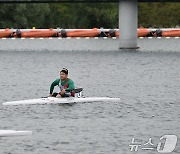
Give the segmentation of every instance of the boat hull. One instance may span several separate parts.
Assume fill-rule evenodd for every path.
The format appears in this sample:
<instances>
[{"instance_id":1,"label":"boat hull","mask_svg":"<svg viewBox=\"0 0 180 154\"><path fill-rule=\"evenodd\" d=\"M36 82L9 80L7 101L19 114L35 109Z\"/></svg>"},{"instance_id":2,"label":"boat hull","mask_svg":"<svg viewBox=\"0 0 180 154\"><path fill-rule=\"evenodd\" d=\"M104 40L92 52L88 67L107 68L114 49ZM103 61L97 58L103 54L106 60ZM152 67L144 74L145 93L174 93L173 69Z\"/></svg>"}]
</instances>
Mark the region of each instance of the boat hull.
<instances>
[{"instance_id":1,"label":"boat hull","mask_svg":"<svg viewBox=\"0 0 180 154\"><path fill-rule=\"evenodd\" d=\"M111 101L109 102L116 101L120 101L120 98L116 98L102 97L84 97L86 98L82 97L80 98L72 97L60 98L52 97L48 97L46 98L32 99L28 100L24 100L8 102L3 103L3 105L22 105L39 104L63 104L70 103L87 102L106 102Z\"/></svg>"}]
</instances>

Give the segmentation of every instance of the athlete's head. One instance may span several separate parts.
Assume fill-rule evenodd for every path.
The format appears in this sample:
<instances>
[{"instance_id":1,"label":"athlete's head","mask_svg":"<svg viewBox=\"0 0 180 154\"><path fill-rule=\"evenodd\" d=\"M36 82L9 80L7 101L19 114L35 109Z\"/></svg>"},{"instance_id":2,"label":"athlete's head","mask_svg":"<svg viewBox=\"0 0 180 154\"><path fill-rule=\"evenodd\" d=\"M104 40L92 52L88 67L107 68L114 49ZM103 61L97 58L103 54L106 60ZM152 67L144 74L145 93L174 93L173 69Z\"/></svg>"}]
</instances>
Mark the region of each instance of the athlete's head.
<instances>
[{"instance_id":1,"label":"athlete's head","mask_svg":"<svg viewBox=\"0 0 180 154\"><path fill-rule=\"evenodd\" d=\"M65 68L63 68L60 72L60 76L61 80L66 80L68 76L68 70Z\"/></svg>"}]
</instances>

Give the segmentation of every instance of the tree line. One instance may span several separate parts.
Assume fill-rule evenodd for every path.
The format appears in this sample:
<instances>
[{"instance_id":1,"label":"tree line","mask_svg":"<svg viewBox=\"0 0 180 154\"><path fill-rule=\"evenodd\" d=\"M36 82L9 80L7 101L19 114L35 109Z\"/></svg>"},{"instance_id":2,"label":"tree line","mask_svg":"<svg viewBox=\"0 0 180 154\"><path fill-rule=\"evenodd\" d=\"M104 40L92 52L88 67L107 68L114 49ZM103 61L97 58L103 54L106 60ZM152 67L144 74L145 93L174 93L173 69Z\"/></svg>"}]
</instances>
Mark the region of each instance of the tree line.
<instances>
[{"instance_id":1,"label":"tree line","mask_svg":"<svg viewBox=\"0 0 180 154\"><path fill-rule=\"evenodd\" d=\"M39 28L66 28L64 29L73 28L95 28L93 27L100 28L100 27L107 28L118 28L118 3L69 3L65 4L63 3L41 4L33 3L31 4L0 4L0 29L7 28L30 28L34 27ZM138 3L138 27L152 27L156 28L167 27L175 27L180 26L180 3L170 3L166 2L162 3Z\"/></svg>"}]
</instances>

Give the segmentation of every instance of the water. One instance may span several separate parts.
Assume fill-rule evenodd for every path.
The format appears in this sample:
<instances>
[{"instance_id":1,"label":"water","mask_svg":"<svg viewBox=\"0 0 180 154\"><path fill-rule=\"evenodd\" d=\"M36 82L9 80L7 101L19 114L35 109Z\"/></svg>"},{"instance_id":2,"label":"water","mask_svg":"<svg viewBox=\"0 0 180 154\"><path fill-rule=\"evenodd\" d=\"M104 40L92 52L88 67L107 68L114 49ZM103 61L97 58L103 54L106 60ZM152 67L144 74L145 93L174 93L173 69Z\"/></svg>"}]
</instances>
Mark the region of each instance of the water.
<instances>
[{"instance_id":1,"label":"water","mask_svg":"<svg viewBox=\"0 0 180 154\"><path fill-rule=\"evenodd\" d=\"M92 53L93 51L97 52L97 51L101 52L118 51L119 51L119 39L103 38L62 38L50 38L52 39L46 38L41 39L37 38L15 39L8 38L6 39L1 39L0 42L0 51L22 51L22 52L26 51L53 52L51 51L58 52L64 52L69 51L74 52L81 51L83 52L87 51ZM179 52L180 48L180 40L177 36L176 38L146 38L140 39L138 40L138 44L140 48L140 51L147 52L155 51L158 52Z\"/></svg>"},{"instance_id":2,"label":"water","mask_svg":"<svg viewBox=\"0 0 180 154\"><path fill-rule=\"evenodd\" d=\"M70 78L73 79L77 87L84 87L84 96L99 96L120 97L122 101L113 103L108 102L104 103L100 102L88 103L79 103L71 105L49 105L15 106L4 106L0 105L0 129L29 130L34 131L32 136L5 138L0 138L0 153L5 154L37 154L41 153L48 154L52 153L55 154L90 154L95 153L100 154L139 153L141 154L158 153L154 147L154 150L142 150L142 146L138 148L138 152L130 152L130 146L132 138L141 141L142 145L151 137L155 148L159 141L160 137L167 134L173 134L178 136L178 142L176 148L173 153L176 154L180 152L179 136L180 132L180 97L179 93L180 83L180 44L179 39L144 39L138 41L141 48L138 52L121 51L105 49L101 51L104 45L115 49L114 45L119 44L116 40L108 45L101 40L97 41L96 46L90 46L91 41L77 40L79 44L73 44L75 40L66 40L66 42L71 41L67 53L62 49L69 45L64 42L53 47L50 45L44 52L42 44L38 44L37 48L33 45L32 40L24 40L27 44L21 47L20 46L6 45L10 41L14 41L15 45L19 40L2 40L0 56L0 93L1 95L0 104L6 101L37 98L48 95L51 82L57 78L62 67L68 67L70 74ZM43 40L45 45L54 40ZM23 48L30 47L28 51ZM58 48L62 46L58 51L54 48ZM92 44L96 44L93 39ZM85 46L87 50L84 50Z\"/></svg>"}]
</instances>

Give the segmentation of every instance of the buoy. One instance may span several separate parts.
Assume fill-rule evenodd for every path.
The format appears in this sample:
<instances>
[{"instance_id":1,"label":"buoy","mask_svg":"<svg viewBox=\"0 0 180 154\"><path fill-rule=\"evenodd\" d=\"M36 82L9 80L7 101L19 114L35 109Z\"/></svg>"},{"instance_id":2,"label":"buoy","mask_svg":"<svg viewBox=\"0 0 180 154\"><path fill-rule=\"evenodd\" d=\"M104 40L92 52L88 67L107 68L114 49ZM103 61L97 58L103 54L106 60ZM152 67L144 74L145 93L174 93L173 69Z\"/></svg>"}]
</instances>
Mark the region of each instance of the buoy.
<instances>
[{"instance_id":1,"label":"buoy","mask_svg":"<svg viewBox=\"0 0 180 154\"><path fill-rule=\"evenodd\" d=\"M145 37L151 33L151 31L145 28L139 28L137 31L138 38L139 37ZM111 30L109 32L109 36L113 37L112 36L114 37L115 34L115 37L119 37L119 31L115 31Z\"/></svg>"},{"instance_id":2,"label":"buoy","mask_svg":"<svg viewBox=\"0 0 180 154\"><path fill-rule=\"evenodd\" d=\"M27 31L23 31L17 30L15 34L14 33L14 37L18 37L29 38L33 37L37 38L38 37L53 37L57 36L57 32L56 31L52 29L46 30L40 30L32 29L34 30Z\"/></svg>"},{"instance_id":3,"label":"buoy","mask_svg":"<svg viewBox=\"0 0 180 154\"><path fill-rule=\"evenodd\" d=\"M0 38L10 37L12 35L12 31L11 30L7 28L8 29L2 30L0 32Z\"/></svg>"},{"instance_id":4,"label":"buoy","mask_svg":"<svg viewBox=\"0 0 180 154\"><path fill-rule=\"evenodd\" d=\"M96 28L95 28L91 30L77 30L69 31L61 30L60 34L59 32L59 37L96 37L100 34L100 30L99 30Z\"/></svg>"}]
</instances>

